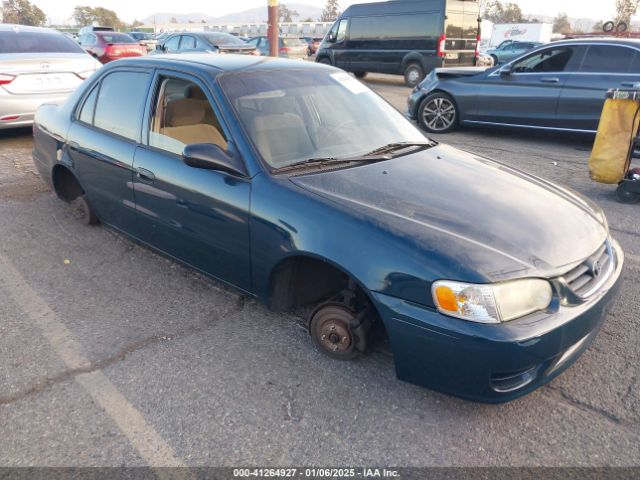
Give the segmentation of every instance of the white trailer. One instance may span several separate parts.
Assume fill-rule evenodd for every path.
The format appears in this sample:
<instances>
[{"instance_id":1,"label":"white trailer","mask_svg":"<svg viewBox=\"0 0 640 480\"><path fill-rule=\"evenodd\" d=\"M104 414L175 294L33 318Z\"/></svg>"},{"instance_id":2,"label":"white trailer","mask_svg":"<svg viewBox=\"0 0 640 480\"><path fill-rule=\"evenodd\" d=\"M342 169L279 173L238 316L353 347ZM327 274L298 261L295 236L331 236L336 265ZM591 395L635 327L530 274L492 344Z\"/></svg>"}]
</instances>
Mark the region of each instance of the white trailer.
<instances>
[{"instance_id":1,"label":"white trailer","mask_svg":"<svg viewBox=\"0 0 640 480\"><path fill-rule=\"evenodd\" d=\"M546 43L552 40L551 39L553 25L549 23L521 23L517 24L494 24L491 36L487 49L497 47L503 42L508 40L515 41L537 42Z\"/></svg>"}]
</instances>

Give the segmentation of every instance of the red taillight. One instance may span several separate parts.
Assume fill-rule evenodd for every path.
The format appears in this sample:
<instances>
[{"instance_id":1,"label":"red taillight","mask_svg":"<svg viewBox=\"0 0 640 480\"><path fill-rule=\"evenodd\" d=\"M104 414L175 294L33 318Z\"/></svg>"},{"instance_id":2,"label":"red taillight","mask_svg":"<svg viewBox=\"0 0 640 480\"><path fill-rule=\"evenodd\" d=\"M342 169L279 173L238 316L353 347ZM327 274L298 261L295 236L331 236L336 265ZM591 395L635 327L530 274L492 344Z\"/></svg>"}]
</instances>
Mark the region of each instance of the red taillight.
<instances>
[{"instance_id":1,"label":"red taillight","mask_svg":"<svg viewBox=\"0 0 640 480\"><path fill-rule=\"evenodd\" d=\"M259 50L255 49L250 52L250 55L259 56L261 55L261 52Z\"/></svg>"},{"instance_id":2,"label":"red taillight","mask_svg":"<svg viewBox=\"0 0 640 480\"><path fill-rule=\"evenodd\" d=\"M480 54L480 48L481 36L479 35L477 35L477 42L475 52L475 58L479 58Z\"/></svg>"},{"instance_id":3,"label":"red taillight","mask_svg":"<svg viewBox=\"0 0 640 480\"><path fill-rule=\"evenodd\" d=\"M439 57L443 57L445 56L446 46L446 35L442 34L439 38L437 43L436 54Z\"/></svg>"},{"instance_id":4,"label":"red taillight","mask_svg":"<svg viewBox=\"0 0 640 480\"><path fill-rule=\"evenodd\" d=\"M15 115L11 116L7 116L0 118L0 121L11 121L19 119L21 117L18 115Z\"/></svg>"},{"instance_id":5,"label":"red taillight","mask_svg":"<svg viewBox=\"0 0 640 480\"><path fill-rule=\"evenodd\" d=\"M287 54L288 54L290 50L288 47L283 47L279 49L279 53L284 54L282 53Z\"/></svg>"},{"instance_id":6,"label":"red taillight","mask_svg":"<svg viewBox=\"0 0 640 480\"><path fill-rule=\"evenodd\" d=\"M4 74L0 74L0 85L5 85L10 83L16 78L14 75Z\"/></svg>"}]
</instances>

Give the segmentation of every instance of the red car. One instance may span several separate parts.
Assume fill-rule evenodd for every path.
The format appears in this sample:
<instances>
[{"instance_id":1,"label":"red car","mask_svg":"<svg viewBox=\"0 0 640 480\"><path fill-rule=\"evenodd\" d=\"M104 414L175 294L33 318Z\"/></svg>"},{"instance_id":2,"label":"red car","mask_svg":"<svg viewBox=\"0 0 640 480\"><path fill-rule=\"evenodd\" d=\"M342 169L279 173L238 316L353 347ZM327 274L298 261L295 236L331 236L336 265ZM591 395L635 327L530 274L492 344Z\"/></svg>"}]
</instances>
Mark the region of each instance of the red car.
<instances>
[{"instance_id":1,"label":"red car","mask_svg":"<svg viewBox=\"0 0 640 480\"><path fill-rule=\"evenodd\" d=\"M146 55L147 51L146 47L139 44L137 40L126 34L112 31L94 31L80 35L78 40L79 44L89 53L104 64L120 58Z\"/></svg>"}]
</instances>

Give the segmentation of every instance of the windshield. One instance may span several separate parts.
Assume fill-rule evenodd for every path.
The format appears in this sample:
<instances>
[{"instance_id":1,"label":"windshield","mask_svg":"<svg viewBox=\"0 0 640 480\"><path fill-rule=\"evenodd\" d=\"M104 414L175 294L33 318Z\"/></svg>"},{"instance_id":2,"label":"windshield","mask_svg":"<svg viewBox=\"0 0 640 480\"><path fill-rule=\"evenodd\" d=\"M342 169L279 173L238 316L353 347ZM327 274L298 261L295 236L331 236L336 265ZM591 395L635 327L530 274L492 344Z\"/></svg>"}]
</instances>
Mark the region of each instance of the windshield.
<instances>
[{"instance_id":1,"label":"windshield","mask_svg":"<svg viewBox=\"0 0 640 480\"><path fill-rule=\"evenodd\" d=\"M149 33L144 33L137 32L133 33L129 33L129 35L136 39L141 40L152 40L153 38L153 36Z\"/></svg>"},{"instance_id":2,"label":"windshield","mask_svg":"<svg viewBox=\"0 0 640 480\"><path fill-rule=\"evenodd\" d=\"M2 31L0 34L0 54L5 53L84 53L83 49L71 39L61 34L56 33L15 31Z\"/></svg>"},{"instance_id":3,"label":"windshield","mask_svg":"<svg viewBox=\"0 0 640 480\"><path fill-rule=\"evenodd\" d=\"M245 72L225 74L220 77L220 85L253 143L266 163L273 168L281 168L311 158L339 159L364 155L378 148L393 143L410 142L426 142L425 137L395 109L357 80L345 72L313 69L305 70L286 69L278 71Z\"/></svg>"},{"instance_id":4,"label":"windshield","mask_svg":"<svg viewBox=\"0 0 640 480\"><path fill-rule=\"evenodd\" d=\"M224 33L212 33L210 34L204 34L205 38L214 45L243 45L247 43L232 35Z\"/></svg>"}]
</instances>

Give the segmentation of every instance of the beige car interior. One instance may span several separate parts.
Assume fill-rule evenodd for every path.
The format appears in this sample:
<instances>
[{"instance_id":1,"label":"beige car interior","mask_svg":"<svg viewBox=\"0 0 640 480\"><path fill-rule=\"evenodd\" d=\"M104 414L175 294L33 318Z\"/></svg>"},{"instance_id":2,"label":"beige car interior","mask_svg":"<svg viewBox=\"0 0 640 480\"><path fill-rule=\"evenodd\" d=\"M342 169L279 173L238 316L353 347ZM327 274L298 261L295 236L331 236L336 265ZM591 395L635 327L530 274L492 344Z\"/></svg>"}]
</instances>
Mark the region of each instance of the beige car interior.
<instances>
[{"instance_id":1,"label":"beige car interior","mask_svg":"<svg viewBox=\"0 0 640 480\"><path fill-rule=\"evenodd\" d=\"M205 94L197 85L179 80L169 79L164 81L159 98L158 111L161 113L154 118L150 140L151 145L179 154L185 145L204 143L216 144L226 150L227 143L219 123ZM183 86L182 92L175 94L170 91Z\"/></svg>"},{"instance_id":2,"label":"beige car interior","mask_svg":"<svg viewBox=\"0 0 640 480\"><path fill-rule=\"evenodd\" d=\"M272 166L278 167L280 163L288 163L291 157L306 158L316 150L303 118L296 110L295 106L281 99L261 100L259 114L251 114L249 110L243 115L249 120L245 123L250 126L250 134L263 158Z\"/></svg>"}]
</instances>

